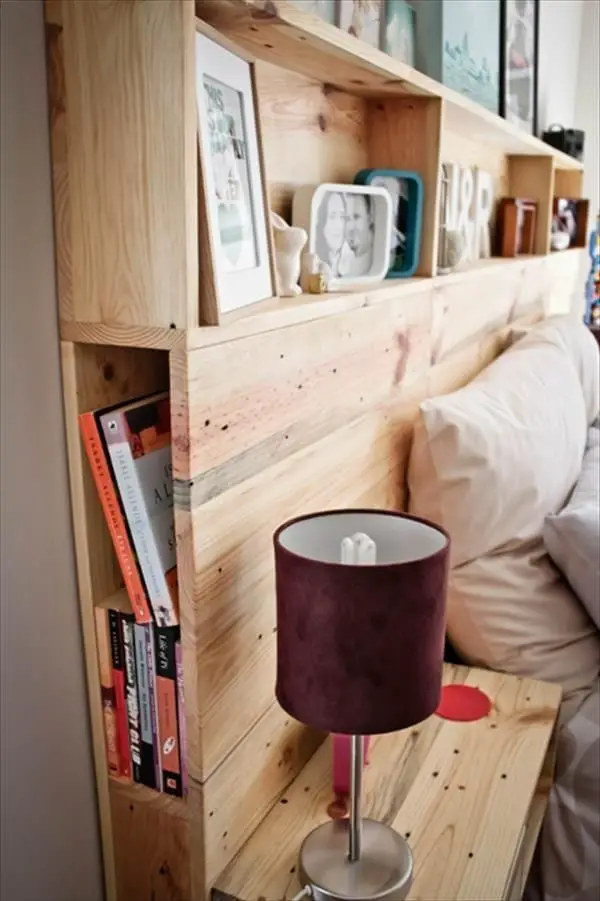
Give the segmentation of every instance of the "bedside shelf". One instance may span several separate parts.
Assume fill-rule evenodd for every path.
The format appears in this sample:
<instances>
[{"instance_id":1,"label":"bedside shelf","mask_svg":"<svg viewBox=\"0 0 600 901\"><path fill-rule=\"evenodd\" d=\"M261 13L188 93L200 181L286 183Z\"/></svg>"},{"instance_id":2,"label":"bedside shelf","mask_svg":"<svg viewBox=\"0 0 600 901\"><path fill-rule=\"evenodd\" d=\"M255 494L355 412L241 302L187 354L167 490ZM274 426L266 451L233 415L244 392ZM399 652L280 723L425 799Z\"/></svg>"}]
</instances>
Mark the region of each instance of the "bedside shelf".
<instances>
[{"instance_id":1,"label":"bedside shelf","mask_svg":"<svg viewBox=\"0 0 600 901\"><path fill-rule=\"evenodd\" d=\"M446 665L444 681L479 687L493 700L490 716L472 723L449 722L434 715L420 726L373 739L364 775L363 814L387 823L408 839L415 857L415 879L408 898L455 899L485 898L491 901L518 897L528 871L546 805L554 763L553 733L561 696L558 686L475 669ZM240 899L269 898L291 899L301 888L295 872L300 843L311 830L329 819L328 808L333 799L331 784L331 751L328 743L317 752L216 883L216 889Z\"/></svg>"}]
</instances>

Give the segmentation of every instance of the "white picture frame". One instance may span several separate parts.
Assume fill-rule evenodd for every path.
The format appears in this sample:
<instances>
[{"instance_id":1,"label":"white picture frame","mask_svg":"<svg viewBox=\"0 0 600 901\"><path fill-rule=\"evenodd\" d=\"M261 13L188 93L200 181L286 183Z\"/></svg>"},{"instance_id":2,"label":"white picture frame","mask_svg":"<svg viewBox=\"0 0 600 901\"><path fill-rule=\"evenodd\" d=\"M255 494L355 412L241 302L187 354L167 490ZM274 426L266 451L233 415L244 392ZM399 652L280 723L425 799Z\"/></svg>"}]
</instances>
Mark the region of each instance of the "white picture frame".
<instances>
[{"instance_id":1,"label":"white picture frame","mask_svg":"<svg viewBox=\"0 0 600 901\"><path fill-rule=\"evenodd\" d=\"M331 277L330 285L333 290L371 285L385 279L389 266L392 219L392 203L388 191L381 187L328 183L317 185L304 185L296 191L293 198L292 217L293 225L303 228L308 232L307 252L319 255L319 259L328 265Z\"/></svg>"},{"instance_id":2,"label":"white picture frame","mask_svg":"<svg viewBox=\"0 0 600 901\"><path fill-rule=\"evenodd\" d=\"M212 275L215 284L218 322L221 315L273 296L274 289L269 226L265 200L258 117L255 108L253 64L198 29L196 35L196 96L200 166L199 176L203 181L206 227L213 273L201 273L201 278Z\"/></svg>"}]
</instances>

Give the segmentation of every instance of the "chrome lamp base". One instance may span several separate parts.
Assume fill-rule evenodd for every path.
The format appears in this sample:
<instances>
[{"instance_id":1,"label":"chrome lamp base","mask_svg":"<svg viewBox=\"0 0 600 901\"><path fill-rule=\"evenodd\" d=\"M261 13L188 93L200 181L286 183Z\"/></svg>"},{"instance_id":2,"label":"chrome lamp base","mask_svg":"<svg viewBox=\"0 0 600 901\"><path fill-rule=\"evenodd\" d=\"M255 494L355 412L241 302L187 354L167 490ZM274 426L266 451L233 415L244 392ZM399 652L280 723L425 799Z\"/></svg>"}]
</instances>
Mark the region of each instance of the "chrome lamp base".
<instances>
[{"instance_id":1,"label":"chrome lamp base","mask_svg":"<svg viewBox=\"0 0 600 901\"><path fill-rule=\"evenodd\" d=\"M411 887L413 872L413 859L411 851L405 840L392 829L384 824L370 819L362 819L360 823L361 841L360 857L352 862L349 858L349 820L338 820L325 823L307 836L300 849L299 874L301 886L311 888L313 901L404 901Z\"/></svg>"}]
</instances>

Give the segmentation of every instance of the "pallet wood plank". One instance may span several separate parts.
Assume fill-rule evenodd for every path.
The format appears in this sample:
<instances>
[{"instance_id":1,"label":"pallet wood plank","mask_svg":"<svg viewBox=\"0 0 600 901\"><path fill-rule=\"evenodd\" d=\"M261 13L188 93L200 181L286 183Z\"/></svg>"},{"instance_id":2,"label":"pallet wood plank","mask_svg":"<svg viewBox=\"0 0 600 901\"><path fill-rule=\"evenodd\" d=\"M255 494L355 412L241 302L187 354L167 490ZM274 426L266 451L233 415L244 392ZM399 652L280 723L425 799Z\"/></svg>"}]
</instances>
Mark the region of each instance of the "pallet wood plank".
<instances>
[{"instance_id":1,"label":"pallet wood plank","mask_svg":"<svg viewBox=\"0 0 600 901\"><path fill-rule=\"evenodd\" d=\"M493 699L492 715L475 723L453 723L434 716L413 729L375 738L364 775L364 814L392 824L402 835L408 832L415 859L415 880L409 896L413 899L504 899L506 879L536 789L560 700L559 687L493 673L446 665L444 679L478 686ZM332 799L329 748L325 743L286 792L287 804L275 807L216 883L219 891L250 901L260 898L291 898L300 888L294 869L301 841L309 831L328 819L327 808Z\"/></svg>"},{"instance_id":2,"label":"pallet wood plank","mask_svg":"<svg viewBox=\"0 0 600 901\"><path fill-rule=\"evenodd\" d=\"M58 92L52 119L56 157L55 193L60 238L59 271L69 277L62 318L109 324L187 328L198 324L196 137L194 70L194 12L193 3L88 2L84 0L70 0L61 6L64 91ZM66 122L67 187L63 178Z\"/></svg>"}]
</instances>

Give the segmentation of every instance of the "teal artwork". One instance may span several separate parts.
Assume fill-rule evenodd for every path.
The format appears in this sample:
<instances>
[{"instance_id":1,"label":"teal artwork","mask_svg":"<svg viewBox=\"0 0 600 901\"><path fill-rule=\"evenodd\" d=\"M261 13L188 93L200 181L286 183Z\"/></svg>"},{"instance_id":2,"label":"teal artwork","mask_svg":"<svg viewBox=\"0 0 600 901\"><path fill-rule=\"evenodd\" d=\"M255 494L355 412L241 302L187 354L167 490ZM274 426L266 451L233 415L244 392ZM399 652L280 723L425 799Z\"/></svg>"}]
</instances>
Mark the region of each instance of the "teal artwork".
<instances>
[{"instance_id":1,"label":"teal artwork","mask_svg":"<svg viewBox=\"0 0 600 901\"><path fill-rule=\"evenodd\" d=\"M416 67L428 75L495 113L499 113L500 79L500 0L420 0L414 0L416 16Z\"/></svg>"},{"instance_id":2,"label":"teal artwork","mask_svg":"<svg viewBox=\"0 0 600 901\"><path fill-rule=\"evenodd\" d=\"M413 7L405 0L387 0L385 7L385 16L382 40L382 49L395 59L414 67L415 63L415 13Z\"/></svg>"}]
</instances>

